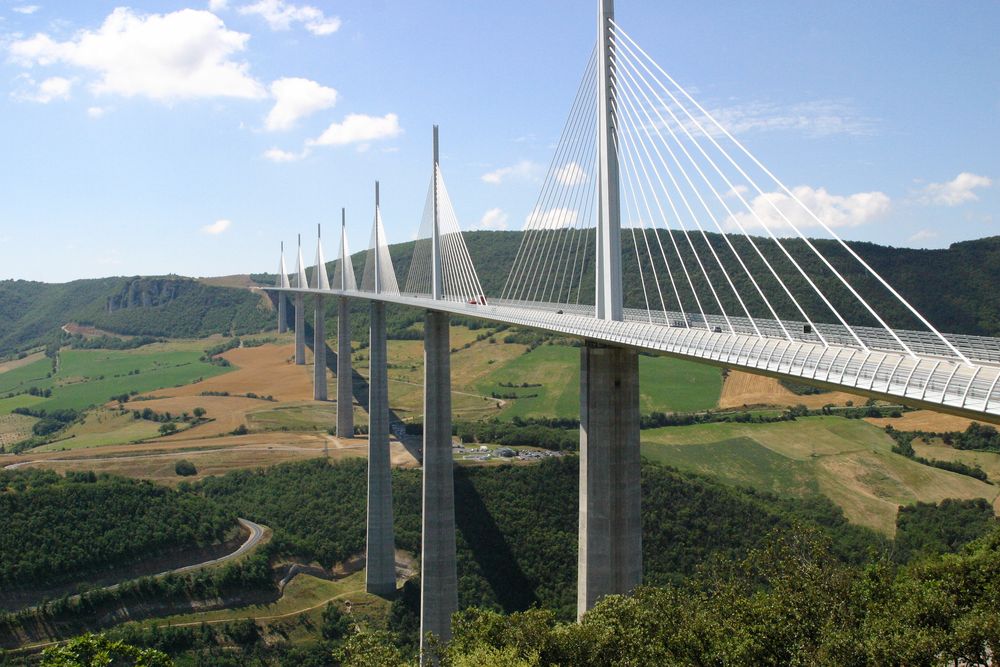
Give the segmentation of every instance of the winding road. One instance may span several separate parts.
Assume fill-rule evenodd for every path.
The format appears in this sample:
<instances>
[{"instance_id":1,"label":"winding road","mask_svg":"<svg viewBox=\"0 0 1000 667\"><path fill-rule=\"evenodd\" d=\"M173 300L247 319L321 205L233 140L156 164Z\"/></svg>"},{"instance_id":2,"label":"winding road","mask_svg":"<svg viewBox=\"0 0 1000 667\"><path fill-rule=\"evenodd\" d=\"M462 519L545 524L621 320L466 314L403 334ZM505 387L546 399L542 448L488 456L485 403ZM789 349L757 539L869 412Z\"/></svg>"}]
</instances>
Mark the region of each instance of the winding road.
<instances>
[{"instance_id":1,"label":"winding road","mask_svg":"<svg viewBox=\"0 0 1000 667\"><path fill-rule=\"evenodd\" d=\"M241 556L259 544L265 535L265 527L261 525L246 519L238 518L239 524L250 532L249 536L238 549L221 557L146 576L157 578L172 574L181 574L206 567L223 563ZM114 591L131 579L125 581L92 590ZM25 608L31 610L37 609L37 606ZM80 595L74 595L69 599L76 599Z\"/></svg>"}]
</instances>

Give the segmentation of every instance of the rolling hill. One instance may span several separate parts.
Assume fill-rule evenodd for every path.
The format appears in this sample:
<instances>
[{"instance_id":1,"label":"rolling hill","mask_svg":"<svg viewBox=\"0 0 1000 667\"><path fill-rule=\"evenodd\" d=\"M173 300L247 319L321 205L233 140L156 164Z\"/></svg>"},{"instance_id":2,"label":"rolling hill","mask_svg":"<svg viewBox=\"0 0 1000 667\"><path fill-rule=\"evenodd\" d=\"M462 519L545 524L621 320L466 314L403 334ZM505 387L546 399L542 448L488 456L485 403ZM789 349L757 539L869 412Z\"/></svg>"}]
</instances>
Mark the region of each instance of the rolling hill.
<instances>
[{"instance_id":1,"label":"rolling hill","mask_svg":"<svg viewBox=\"0 0 1000 667\"><path fill-rule=\"evenodd\" d=\"M70 320L120 334L177 337L200 337L216 333L247 334L273 328L273 314L266 301L252 291L225 287L226 281L166 276L158 277L118 277L50 284L17 280L0 281L0 358L46 343ZM987 277L1000 274L1000 236L952 244L948 249L920 250L851 242L851 246L937 327L947 332L992 336L1000 335L1000 295ZM521 231L475 231L464 234L486 295L500 295L521 242ZM852 267L842 247L829 240L814 240L815 245L851 280L879 312L897 327L916 327L914 321L892 297ZM631 240L626 234L623 241L626 304L640 308L644 303ZM816 282L851 322L872 324L832 276ZM414 246L413 241L394 245L390 248L399 281L404 283ZM788 240L789 252L811 271L818 265L802 241ZM417 312L396 313L390 326L398 332L419 319ZM707 241L722 256L728 251L720 234L708 234ZM727 312L737 312L740 308L731 294L719 293ZM366 309L358 303L355 331L366 330ZM748 265L768 291L765 269L750 259ZM746 277L732 276L743 294L754 292ZM747 258L752 252L744 239L732 239L736 248ZM761 247L768 259L779 263L778 250L764 243ZM366 252L353 255L355 271L362 273ZM253 274L259 284L273 284L274 274ZM763 304L747 301L753 314L767 316ZM782 316L795 317L791 304L776 304ZM718 268L707 268L714 283L723 284ZM804 298L804 304L814 312L822 312L822 305ZM580 303L592 301L590 288L580 290ZM706 240L693 240L700 253L707 253ZM796 294L805 294L803 283L789 282ZM592 270L585 275L584 285L593 284ZM331 302L328 318L336 312Z\"/></svg>"}]
</instances>

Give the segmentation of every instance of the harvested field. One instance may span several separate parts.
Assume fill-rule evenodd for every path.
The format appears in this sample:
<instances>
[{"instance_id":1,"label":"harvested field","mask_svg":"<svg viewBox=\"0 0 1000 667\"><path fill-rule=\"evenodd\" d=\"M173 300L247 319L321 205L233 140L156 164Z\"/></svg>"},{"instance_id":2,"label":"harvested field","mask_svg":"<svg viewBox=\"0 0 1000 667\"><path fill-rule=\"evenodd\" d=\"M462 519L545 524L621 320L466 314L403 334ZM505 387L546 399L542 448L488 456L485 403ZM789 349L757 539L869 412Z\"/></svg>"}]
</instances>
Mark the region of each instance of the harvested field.
<instances>
[{"instance_id":1,"label":"harvested field","mask_svg":"<svg viewBox=\"0 0 1000 667\"><path fill-rule=\"evenodd\" d=\"M233 274L235 275L199 278L197 281L205 285L234 288L244 288L248 289L258 285L250 278L249 274Z\"/></svg>"},{"instance_id":2,"label":"harvested field","mask_svg":"<svg viewBox=\"0 0 1000 667\"><path fill-rule=\"evenodd\" d=\"M736 408L754 406L776 406L787 407L801 404L814 410L828 404L844 405L850 400L856 405L863 405L867 398L843 392L832 392L810 395L798 395L787 389L775 378L734 370L730 370L723 384L722 391L719 401L719 408Z\"/></svg>"},{"instance_id":3,"label":"harvested field","mask_svg":"<svg viewBox=\"0 0 1000 667\"><path fill-rule=\"evenodd\" d=\"M64 473L71 470L105 472L155 481L171 485L212 475L220 475L232 470L265 467L286 462L326 456L333 460L367 456L367 439L341 439L326 435L297 433L275 433L188 440L162 440L135 445L108 446L100 449L100 453L81 450L40 453L2 459L7 467L40 467ZM397 441L393 441L390 446L392 463L401 467L416 467L416 462ZM182 458L194 462L198 474L188 477L178 477L173 466Z\"/></svg>"},{"instance_id":4,"label":"harvested field","mask_svg":"<svg viewBox=\"0 0 1000 667\"><path fill-rule=\"evenodd\" d=\"M312 368L296 366L294 362L294 343L281 343L249 348L239 348L227 351L222 356L235 366L235 370L224 375L208 378L198 383L152 392L148 395L167 398L200 396L206 392L226 392L233 394L255 393L259 395L272 395L277 401L298 401L312 399ZM311 354L307 353L307 364L311 362ZM328 372L328 382L332 382L332 374Z\"/></svg>"},{"instance_id":5,"label":"harvested field","mask_svg":"<svg viewBox=\"0 0 1000 667\"><path fill-rule=\"evenodd\" d=\"M924 410L919 410L905 413L899 418L871 418L864 420L881 428L890 425L897 430L906 431L921 431L937 433L960 431L966 430L973 420L956 416Z\"/></svg>"},{"instance_id":6,"label":"harvested field","mask_svg":"<svg viewBox=\"0 0 1000 667\"><path fill-rule=\"evenodd\" d=\"M37 420L33 417L15 414L5 414L0 416L0 448L6 448L32 436L32 426Z\"/></svg>"},{"instance_id":7,"label":"harvested field","mask_svg":"<svg viewBox=\"0 0 1000 667\"><path fill-rule=\"evenodd\" d=\"M64 332L71 335L79 335L89 339L104 336L126 340L133 338L133 336L123 334L119 334L104 330L88 325L82 325L72 322L61 327Z\"/></svg>"}]
</instances>

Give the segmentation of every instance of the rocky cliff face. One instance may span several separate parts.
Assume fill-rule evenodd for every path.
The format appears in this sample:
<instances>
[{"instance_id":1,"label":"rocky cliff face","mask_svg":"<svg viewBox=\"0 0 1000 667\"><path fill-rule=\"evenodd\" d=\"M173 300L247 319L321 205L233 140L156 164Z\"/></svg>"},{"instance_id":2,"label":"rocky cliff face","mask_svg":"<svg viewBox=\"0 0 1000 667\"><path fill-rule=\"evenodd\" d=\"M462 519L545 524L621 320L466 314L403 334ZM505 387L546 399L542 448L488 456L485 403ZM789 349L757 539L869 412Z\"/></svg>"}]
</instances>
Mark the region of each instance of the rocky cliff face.
<instances>
[{"instance_id":1,"label":"rocky cliff face","mask_svg":"<svg viewBox=\"0 0 1000 667\"><path fill-rule=\"evenodd\" d=\"M194 280L179 278L133 278L128 281L119 292L108 297L106 310L109 314L124 309L149 308L163 306L180 297L185 290L196 285Z\"/></svg>"}]
</instances>

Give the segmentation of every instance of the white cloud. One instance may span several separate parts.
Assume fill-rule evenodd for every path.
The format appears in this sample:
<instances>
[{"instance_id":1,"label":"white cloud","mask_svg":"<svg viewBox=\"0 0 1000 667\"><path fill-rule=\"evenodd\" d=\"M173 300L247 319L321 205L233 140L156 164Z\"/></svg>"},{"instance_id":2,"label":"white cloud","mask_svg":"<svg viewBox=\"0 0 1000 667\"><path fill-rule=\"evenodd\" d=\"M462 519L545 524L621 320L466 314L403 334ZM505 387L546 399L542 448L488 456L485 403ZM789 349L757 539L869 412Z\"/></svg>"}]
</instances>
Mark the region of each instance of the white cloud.
<instances>
[{"instance_id":1,"label":"white cloud","mask_svg":"<svg viewBox=\"0 0 1000 667\"><path fill-rule=\"evenodd\" d=\"M90 86L95 93L146 97L158 100L169 100L211 97L260 98L267 96L265 89L249 75L247 63L233 60L231 56L245 49L249 35L227 29L222 20L208 11L185 9L167 14L138 14L127 8L116 8L105 20L99 29L79 31L70 41L58 42L45 33L11 43L8 48L11 60L26 66L63 63L94 72L98 77Z\"/></svg>"},{"instance_id":2,"label":"white cloud","mask_svg":"<svg viewBox=\"0 0 1000 667\"><path fill-rule=\"evenodd\" d=\"M297 153L276 148L272 148L264 152L263 157L273 162L281 163L297 161L307 156L309 151L306 149L298 153Z\"/></svg>"},{"instance_id":3,"label":"white cloud","mask_svg":"<svg viewBox=\"0 0 1000 667\"><path fill-rule=\"evenodd\" d=\"M231 220L225 219L219 219L213 223L203 226L200 231L205 234L212 235L218 235L228 230L232 224Z\"/></svg>"},{"instance_id":4,"label":"white cloud","mask_svg":"<svg viewBox=\"0 0 1000 667\"><path fill-rule=\"evenodd\" d=\"M281 31L290 29L294 23L301 23L310 33L320 36L332 34L340 28L342 22L336 17L328 17L318 8L306 5L299 6L279 0L260 0L253 4L240 7L239 12L245 15L251 14L262 16L272 30Z\"/></svg>"},{"instance_id":5,"label":"white cloud","mask_svg":"<svg viewBox=\"0 0 1000 667\"><path fill-rule=\"evenodd\" d=\"M498 169L482 175L481 180L487 183L494 184L500 184L508 179L520 179L527 180L537 178L541 170L541 166L529 160L522 160L516 164Z\"/></svg>"},{"instance_id":6,"label":"white cloud","mask_svg":"<svg viewBox=\"0 0 1000 667\"><path fill-rule=\"evenodd\" d=\"M908 238L908 242L923 242L937 237L938 233L932 230L924 229L918 231Z\"/></svg>"},{"instance_id":7,"label":"white cloud","mask_svg":"<svg viewBox=\"0 0 1000 667\"><path fill-rule=\"evenodd\" d=\"M992 181L989 177L963 172L950 181L942 183L931 183L922 190L919 199L920 203L950 206L955 206L979 199L973 189L991 187Z\"/></svg>"},{"instance_id":8,"label":"white cloud","mask_svg":"<svg viewBox=\"0 0 1000 667\"><path fill-rule=\"evenodd\" d=\"M791 190L801 202L830 228L853 227L864 224L888 212L890 205L890 198L882 192L864 192L844 196L831 194L824 188L814 188L807 186L797 186ZM727 227L733 230L738 229L737 220L747 231L763 231L763 225L775 233L787 233L793 230L782 214L798 228L802 229L819 226L815 219L784 192L768 192L753 198L749 203L753 212L742 212L727 220Z\"/></svg>"},{"instance_id":9,"label":"white cloud","mask_svg":"<svg viewBox=\"0 0 1000 667\"><path fill-rule=\"evenodd\" d=\"M14 12L25 15L30 15L35 13L42 8L37 5L24 5L22 6L16 6L12 8Z\"/></svg>"},{"instance_id":10,"label":"white cloud","mask_svg":"<svg viewBox=\"0 0 1000 667\"><path fill-rule=\"evenodd\" d=\"M558 207L541 212L536 209L529 214L526 219L526 228L537 229L544 228L551 229L572 227L576 224L578 217L578 210L562 207Z\"/></svg>"},{"instance_id":11,"label":"white cloud","mask_svg":"<svg viewBox=\"0 0 1000 667\"><path fill-rule=\"evenodd\" d=\"M276 101L265 121L265 128L270 131L286 130L292 128L299 119L335 105L338 93L335 89L323 86L312 80L301 78L281 78L271 84L270 90Z\"/></svg>"},{"instance_id":12,"label":"white cloud","mask_svg":"<svg viewBox=\"0 0 1000 667\"><path fill-rule=\"evenodd\" d=\"M486 211L482 217L478 225L478 229L497 230L504 230L508 229L508 215L501 208L493 208Z\"/></svg>"},{"instance_id":13,"label":"white cloud","mask_svg":"<svg viewBox=\"0 0 1000 667\"><path fill-rule=\"evenodd\" d=\"M92 106L87 108L87 116L93 119L98 119L103 117L111 109L107 107Z\"/></svg>"},{"instance_id":14,"label":"white cloud","mask_svg":"<svg viewBox=\"0 0 1000 667\"><path fill-rule=\"evenodd\" d=\"M358 114L348 114L341 123L332 123L318 138L309 141L306 145L325 145L340 146L355 143L360 143L397 137L402 131L398 122L398 116L392 112L381 117Z\"/></svg>"},{"instance_id":15,"label":"white cloud","mask_svg":"<svg viewBox=\"0 0 1000 667\"><path fill-rule=\"evenodd\" d=\"M583 182L586 178L586 174L577 162L571 161L558 169L555 175L557 180L562 184L568 186L576 186Z\"/></svg>"},{"instance_id":16,"label":"white cloud","mask_svg":"<svg viewBox=\"0 0 1000 667\"><path fill-rule=\"evenodd\" d=\"M36 85L33 79L26 77L25 80L35 88L29 92L16 92L12 95L17 99L23 101L31 101L46 104L55 100L62 100L69 99L73 83L71 80L63 77L51 77L44 80L40 83Z\"/></svg>"},{"instance_id":17,"label":"white cloud","mask_svg":"<svg viewBox=\"0 0 1000 667\"><path fill-rule=\"evenodd\" d=\"M209 10L216 13L222 11L226 10L228 7L228 0L209 0L208 5Z\"/></svg>"}]
</instances>

